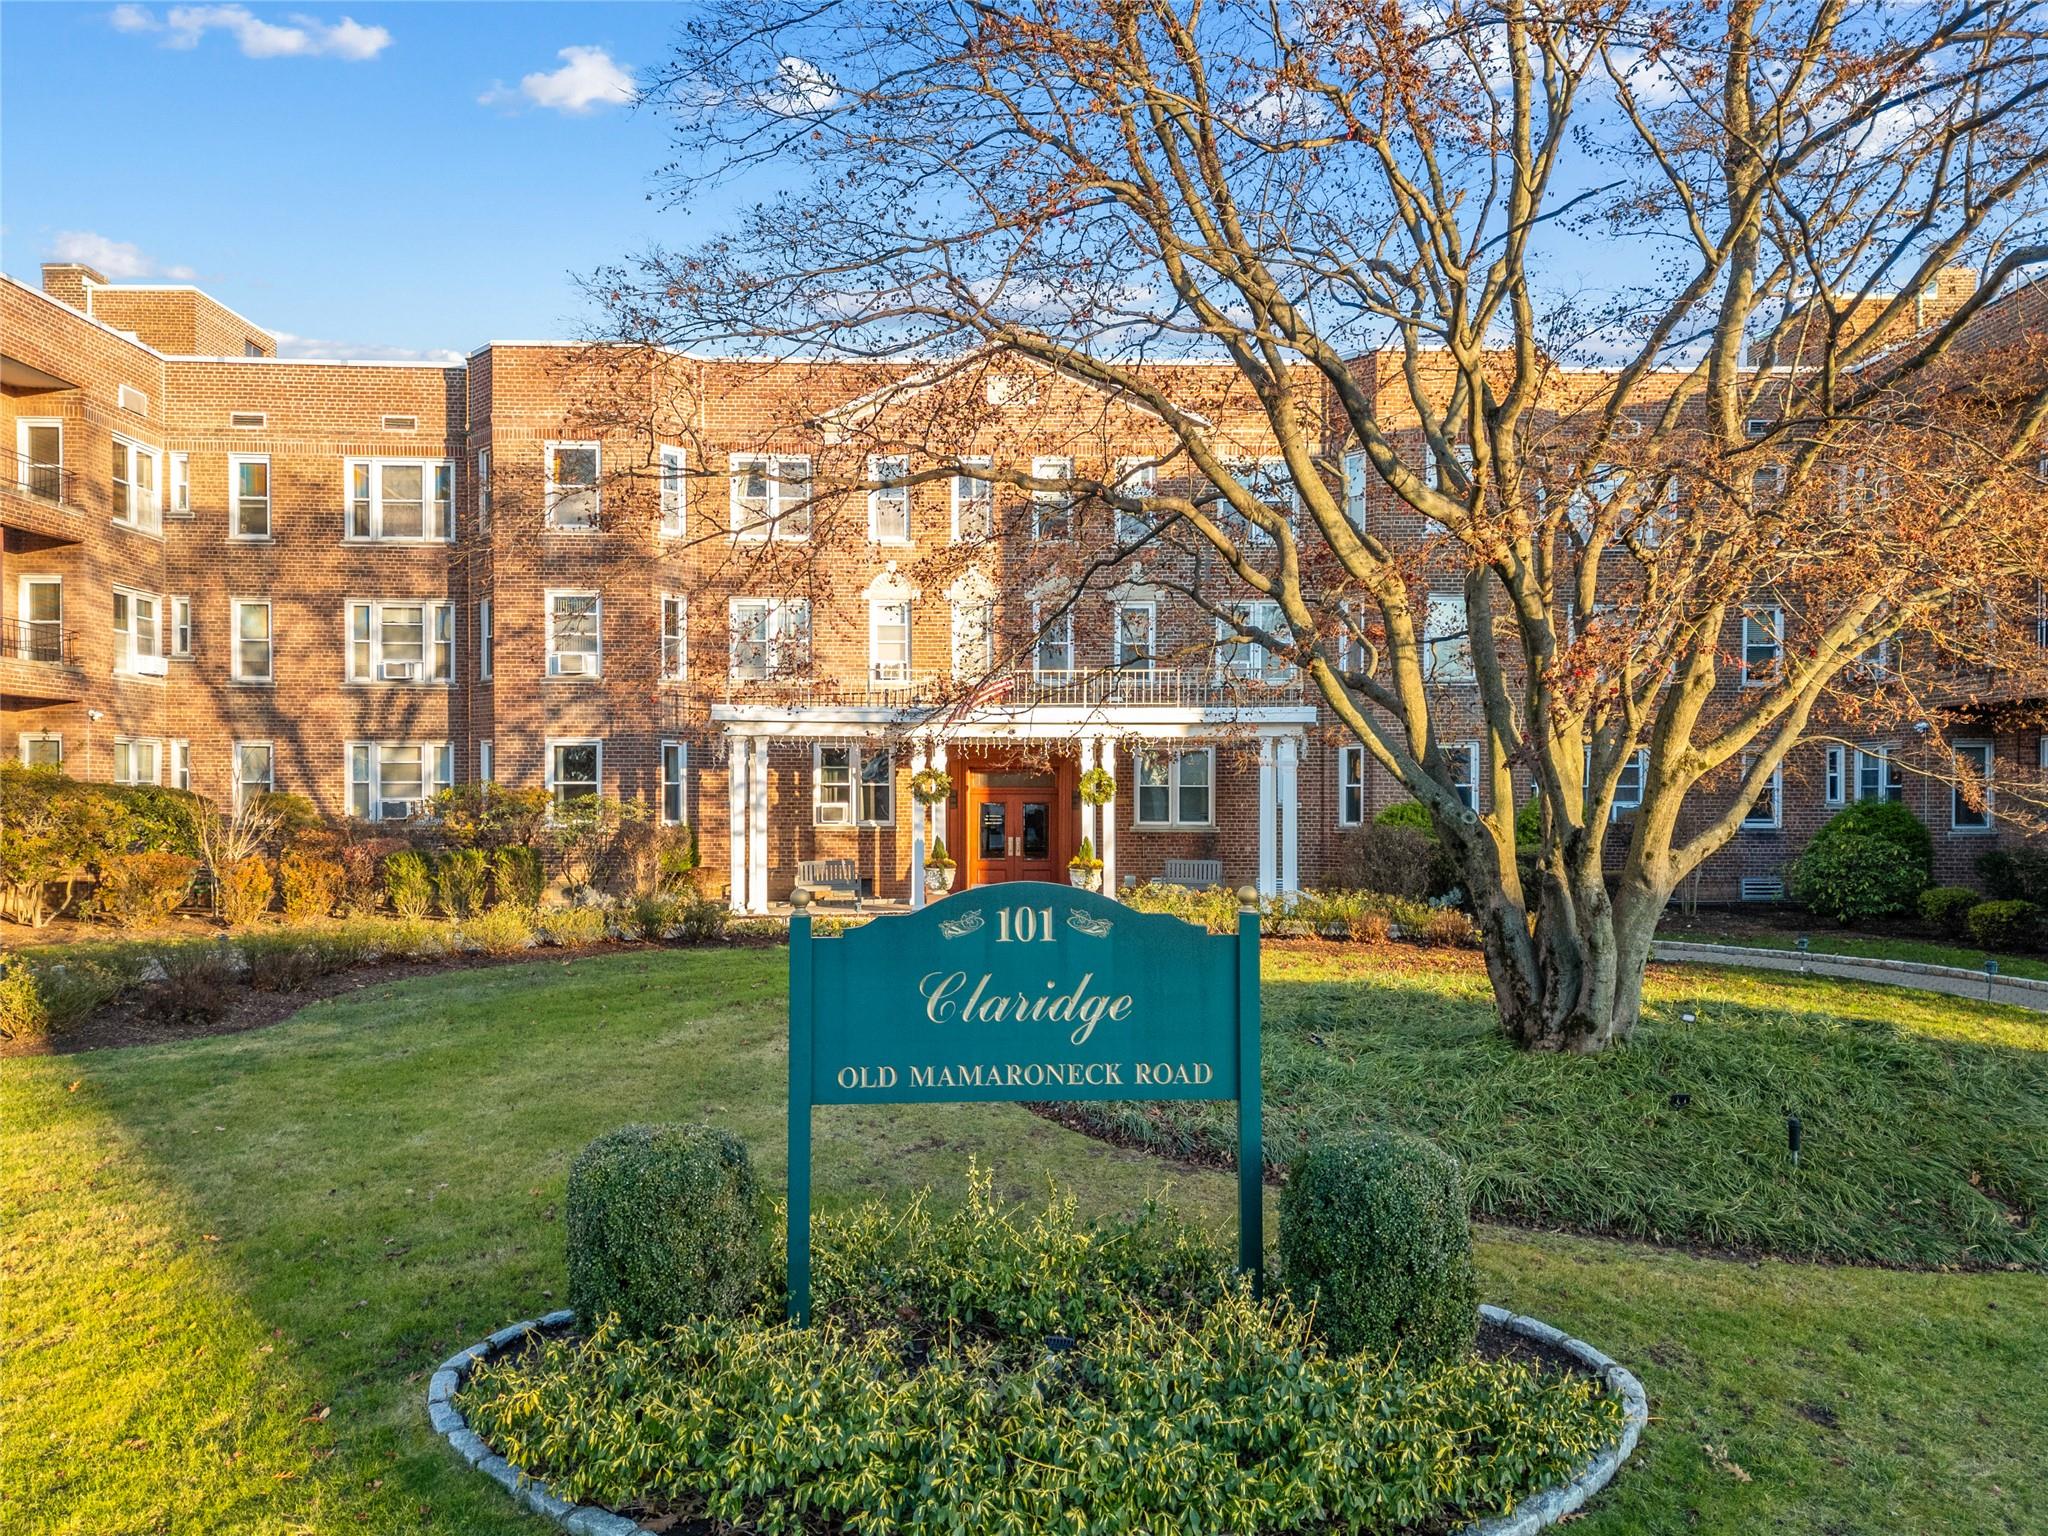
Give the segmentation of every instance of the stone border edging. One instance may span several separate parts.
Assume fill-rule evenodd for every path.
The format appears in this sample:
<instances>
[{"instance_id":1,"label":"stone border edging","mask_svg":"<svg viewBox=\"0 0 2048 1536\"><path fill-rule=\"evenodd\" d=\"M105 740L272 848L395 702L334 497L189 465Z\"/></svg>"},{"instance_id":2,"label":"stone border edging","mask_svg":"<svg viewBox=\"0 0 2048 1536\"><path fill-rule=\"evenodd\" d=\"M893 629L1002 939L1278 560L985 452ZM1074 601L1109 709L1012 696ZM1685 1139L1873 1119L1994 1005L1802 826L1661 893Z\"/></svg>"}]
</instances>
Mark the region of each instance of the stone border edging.
<instances>
[{"instance_id":1,"label":"stone border edging","mask_svg":"<svg viewBox=\"0 0 2048 1536\"><path fill-rule=\"evenodd\" d=\"M1859 979L1881 984L1911 985L1910 981L1891 981L1892 976L1938 979L2016 993L2035 1001L2021 1001L2014 1005L2048 1012L2048 980L1999 973L1993 976L1982 970L1887 958L1674 940L1655 940L1652 947L1652 960L1720 964L1781 971L1794 968L1839 979ZM1890 973L1876 976L1861 973L1873 972Z\"/></svg>"},{"instance_id":2,"label":"stone border edging","mask_svg":"<svg viewBox=\"0 0 2048 1536\"><path fill-rule=\"evenodd\" d=\"M427 1396L429 1424L464 1460L500 1484L514 1498L574 1536L637 1536L643 1529L637 1522L596 1506L567 1504L541 1483L493 1452L470 1428L452 1399L477 1362L490 1360L524 1344L535 1334L562 1330L575 1320L573 1312L566 1309L509 1325L444 1361L431 1375ZM1647 1397L1638 1378L1601 1351L1538 1320L1483 1303L1479 1309L1483 1320L1567 1354L1601 1378L1608 1390L1622 1399L1626 1416L1620 1440L1596 1454L1570 1481L1531 1496L1510 1512L1458 1528L1457 1536L1524 1536L1554 1524L1576 1510L1609 1481L1632 1452L1648 1419Z\"/></svg>"}]
</instances>

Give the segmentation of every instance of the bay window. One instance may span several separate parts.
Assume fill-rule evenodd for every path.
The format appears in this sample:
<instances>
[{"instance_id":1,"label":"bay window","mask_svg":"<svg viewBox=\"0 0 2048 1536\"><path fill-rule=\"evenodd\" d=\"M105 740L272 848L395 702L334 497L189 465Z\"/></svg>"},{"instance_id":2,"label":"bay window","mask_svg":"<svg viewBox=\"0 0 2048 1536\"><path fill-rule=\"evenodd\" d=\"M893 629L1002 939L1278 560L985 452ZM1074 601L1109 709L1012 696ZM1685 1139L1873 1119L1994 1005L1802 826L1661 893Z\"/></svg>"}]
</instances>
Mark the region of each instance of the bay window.
<instances>
[{"instance_id":1,"label":"bay window","mask_svg":"<svg viewBox=\"0 0 2048 1536\"><path fill-rule=\"evenodd\" d=\"M349 682L449 683L454 677L454 606L447 602L359 601L349 603Z\"/></svg>"},{"instance_id":2,"label":"bay window","mask_svg":"<svg viewBox=\"0 0 2048 1536\"><path fill-rule=\"evenodd\" d=\"M454 464L443 460L351 459L344 462L349 497L345 538L353 541L390 542L453 542Z\"/></svg>"}]
</instances>

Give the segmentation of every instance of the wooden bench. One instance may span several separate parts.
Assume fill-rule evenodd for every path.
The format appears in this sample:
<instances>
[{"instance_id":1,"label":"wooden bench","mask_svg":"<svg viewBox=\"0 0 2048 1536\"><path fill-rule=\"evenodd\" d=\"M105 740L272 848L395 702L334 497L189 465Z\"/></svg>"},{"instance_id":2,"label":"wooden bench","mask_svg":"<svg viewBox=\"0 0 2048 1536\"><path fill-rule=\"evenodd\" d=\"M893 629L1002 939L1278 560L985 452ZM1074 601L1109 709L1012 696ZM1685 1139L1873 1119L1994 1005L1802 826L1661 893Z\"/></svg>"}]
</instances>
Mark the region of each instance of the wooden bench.
<instances>
[{"instance_id":1,"label":"wooden bench","mask_svg":"<svg viewBox=\"0 0 2048 1536\"><path fill-rule=\"evenodd\" d=\"M1198 890L1220 887L1224 882L1221 860L1189 859L1169 859L1164 862L1164 868L1160 883Z\"/></svg>"},{"instance_id":2,"label":"wooden bench","mask_svg":"<svg viewBox=\"0 0 2048 1536\"><path fill-rule=\"evenodd\" d=\"M814 899L819 899L828 893L850 898L858 912L863 910L862 883L853 859L827 859L823 860L800 861L797 886L810 891Z\"/></svg>"}]
</instances>

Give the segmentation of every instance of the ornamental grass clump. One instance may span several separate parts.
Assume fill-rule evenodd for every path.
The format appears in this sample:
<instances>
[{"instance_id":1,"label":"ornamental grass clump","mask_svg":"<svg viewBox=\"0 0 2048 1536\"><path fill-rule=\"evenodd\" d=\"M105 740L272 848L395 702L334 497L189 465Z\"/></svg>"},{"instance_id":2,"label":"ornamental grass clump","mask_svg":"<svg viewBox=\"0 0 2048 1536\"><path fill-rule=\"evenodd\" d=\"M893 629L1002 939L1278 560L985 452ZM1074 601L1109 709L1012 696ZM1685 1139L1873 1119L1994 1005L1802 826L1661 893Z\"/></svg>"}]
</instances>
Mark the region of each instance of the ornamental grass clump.
<instances>
[{"instance_id":1,"label":"ornamental grass clump","mask_svg":"<svg viewBox=\"0 0 2048 1536\"><path fill-rule=\"evenodd\" d=\"M532 914L527 909L514 905L501 905L477 914L460 924L460 937L465 946L490 955L514 954L532 945L534 941Z\"/></svg>"},{"instance_id":2,"label":"ornamental grass clump","mask_svg":"<svg viewBox=\"0 0 2048 1536\"><path fill-rule=\"evenodd\" d=\"M566 1200L570 1305L586 1329L611 1316L628 1335L648 1335L691 1319L740 1317L761 1300L765 1272L759 1194L744 1144L729 1133L706 1125L628 1125L590 1142L571 1167Z\"/></svg>"},{"instance_id":3,"label":"ornamental grass clump","mask_svg":"<svg viewBox=\"0 0 2048 1536\"><path fill-rule=\"evenodd\" d=\"M608 921L604 909L588 906L553 906L540 909L535 918L535 932L540 941L546 945L569 948L578 948L600 943L607 937Z\"/></svg>"},{"instance_id":4,"label":"ornamental grass clump","mask_svg":"<svg viewBox=\"0 0 2048 1536\"><path fill-rule=\"evenodd\" d=\"M1381 1129L1330 1138L1305 1150L1291 1167L1279 1201L1279 1257L1285 1284L1297 1301L1314 1308L1316 1329L1337 1354L1393 1355L1421 1364L1460 1358L1470 1352L1476 1335L1476 1294L1467 1199L1457 1161L1422 1139Z\"/></svg>"}]
</instances>

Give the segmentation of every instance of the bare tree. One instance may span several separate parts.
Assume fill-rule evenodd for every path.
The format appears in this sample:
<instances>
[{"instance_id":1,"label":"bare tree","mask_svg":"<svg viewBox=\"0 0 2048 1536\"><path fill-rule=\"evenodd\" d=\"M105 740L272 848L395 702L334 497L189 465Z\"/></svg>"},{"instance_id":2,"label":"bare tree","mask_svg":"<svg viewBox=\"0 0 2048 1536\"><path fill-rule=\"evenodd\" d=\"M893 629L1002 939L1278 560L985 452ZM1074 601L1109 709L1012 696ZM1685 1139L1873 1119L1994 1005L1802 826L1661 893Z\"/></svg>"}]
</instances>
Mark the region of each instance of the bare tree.
<instances>
[{"instance_id":1,"label":"bare tree","mask_svg":"<svg viewBox=\"0 0 2048 1536\"><path fill-rule=\"evenodd\" d=\"M1794 746L1864 697L1873 647L1902 646L1918 667L1888 707L1929 707L2019 655L2048 548L2037 462L2048 398L2040 324L2009 326L2027 267L2048 255L2038 215L2048 137L2041 7L2023 0L1783 5L1682 3L1204 4L1111 0L1015 5L734 0L691 24L648 98L675 115L678 159L662 173L677 207L760 178L775 189L715 238L601 275L614 339L656 349L715 347L864 366L883 406L829 417L845 438L940 453L991 427L992 375L1032 367L1085 384L1164 429L1149 480L1081 464L1062 476L996 453L982 474L1025 491L1091 497L1124 515L1069 573L1084 586L1137 559L1182 572L1187 592L1297 667L1378 764L1427 806L1474 899L1504 1028L1525 1046L1593 1052L1630 1032L1656 920L1679 882L1731 837ZM1516 782L1534 783L1543 833L1533 884L1516 870ZM1482 812L1467 810L1446 741L1484 738ZM1284 495L1243 469L1245 418L1256 420ZM1578 272L1601 253L1630 278L1598 289Z\"/></svg>"}]
</instances>

